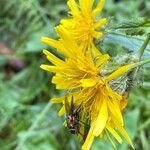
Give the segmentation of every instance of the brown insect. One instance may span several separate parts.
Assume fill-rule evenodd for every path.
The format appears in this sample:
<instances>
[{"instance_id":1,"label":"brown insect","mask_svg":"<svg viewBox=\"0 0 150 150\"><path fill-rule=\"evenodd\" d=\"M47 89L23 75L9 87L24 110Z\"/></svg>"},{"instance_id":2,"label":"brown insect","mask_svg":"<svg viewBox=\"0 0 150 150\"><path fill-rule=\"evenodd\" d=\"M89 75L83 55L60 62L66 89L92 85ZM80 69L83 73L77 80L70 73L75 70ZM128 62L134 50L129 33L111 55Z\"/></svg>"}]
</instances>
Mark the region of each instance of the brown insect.
<instances>
[{"instance_id":1,"label":"brown insect","mask_svg":"<svg viewBox=\"0 0 150 150\"><path fill-rule=\"evenodd\" d=\"M73 102L73 97L72 95L71 101L70 105L66 96L65 100L65 104L66 114L66 119L67 125L69 132L73 134L77 134L80 133L79 130L80 125L79 122L79 112L81 107L80 106L78 107L75 106Z\"/></svg>"}]
</instances>

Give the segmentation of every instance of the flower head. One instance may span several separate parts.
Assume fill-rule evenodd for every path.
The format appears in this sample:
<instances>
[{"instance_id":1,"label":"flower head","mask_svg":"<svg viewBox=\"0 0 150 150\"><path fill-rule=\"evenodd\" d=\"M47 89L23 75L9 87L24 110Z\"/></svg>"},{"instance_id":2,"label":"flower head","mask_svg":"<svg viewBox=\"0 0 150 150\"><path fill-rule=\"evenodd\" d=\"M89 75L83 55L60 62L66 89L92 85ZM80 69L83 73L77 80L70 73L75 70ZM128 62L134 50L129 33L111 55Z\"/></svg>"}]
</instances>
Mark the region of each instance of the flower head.
<instances>
[{"instance_id":1,"label":"flower head","mask_svg":"<svg viewBox=\"0 0 150 150\"><path fill-rule=\"evenodd\" d=\"M127 142L132 146L133 146L131 141L130 138L126 132L124 128L124 124L123 117L121 111L120 103L122 99L122 95L112 90L108 83L103 80L103 82L99 81L93 86L91 87L84 87L80 93L78 99L77 97L77 101L79 101L79 97L82 102L82 112L81 112L84 117L88 115L90 119L90 128L86 139L82 147L82 149L86 150L90 149L92 143L94 139L94 137L100 136L101 137L106 134L108 138L114 147L116 147L110 135L114 136L115 139L120 143L122 143L122 139L118 133L118 130L122 135L122 136L126 138Z\"/></svg>"},{"instance_id":2,"label":"flower head","mask_svg":"<svg viewBox=\"0 0 150 150\"><path fill-rule=\"evenodd\" d=\"M68 5L70 9L70 12L69 12L71 16L69 19L62 19L60 23L61 23L62 26L68 30L70 34L75 40L78 44L79 45L84 45L84 47L85 49L90 47L93 46L93 39L98 39L102 38L103 34L102 30L100 30L102 26L106 24L106 18L99 19L97 18L101 11L104 5L105 1L106 0L99 0L99 1L96 7L93 10L93 6L94 0L79 0L79 7L76 1L75 3L75 0L68 0Z\"/></svg>"},{"instance_id":3,"label":"flower head","mask_svg":"<svg viewBox=\"0 0 150 150\"><path fill-rule=\"evenodd\" d=\"M117 131L118 131L125 137L129 144L133 147L132 143L129 137L124 128L124 123L121 110L125 108L125 104L122 104L124 98L121 93L119 93L113 90L109 83L112 80L119 77L124 74L129 70L133 68L134 64L125 65L119 68L115 71L107 76L104 76L100 73L104 70L109 58L108 54L103 55L95 48L86 55L85 56L82 50L83 47L76 44L76 42L70 36L68 32L62 26L57 27L57 31L60 37L59 41L47 38L42 38L42 42L46 43L55 48L64 55L64 60L57 57L48 51L44 50L44 54L46 55L48 60L53 64L51 65L41 65L42 69L55 73L55 75L52 80L53 83L55 83L58 89L67 89L69 92L68 97L71 97L73 95L75 105L77 106L81 105L82 108L80 112L80 118L83 123L87 118L90 122L89 124L90 128L84 143L82 149L86 150L90 149L92 143L95 137L100 136L106 134L111 143L115 146L110 136L111 133L119 143L122 143L122 140ZM65 103L65 96L59 98L55 98L50 101L57 103ZM65 106L64 104L59 113L59 115L63 115L65 112Z\"/></svg>"},{"instance_id":4,"label":"flower head","mask_svg":"<svg viewBox=\"0 0 150 150\"><path fill-rule=\"evenodd\" d=\"M102 60L101 63L100 63L95 64L99 67L97 67L96 68L89 51L89 54L86 55L90 56L87 58L82 51L82 47L78 47L78 46L75 42L75 41L70 38L69 39L69 34L65 29L60 26L58 28L57 26L57 31L59 34L61 39L59 41L44 37L40 40L43 42L52 46L58 50L58 51L64 55L65 59L64 61L55 56L51 53L46 50L43 50L44 54L48 57L46 58L54 65L41 65L41 69L42 68L48 71L55 73L55 75L52 80L52 83L56 84L57 89L71 89L79 87L81 87L81 83L80 80L83 79L95 77L99 72L99 68L103 65L103 61L107 60L109 57L107 54L103 56L101 54L96 48L93 48L93 52L92 52L95 58L97 57L101 57L102 56Z\"/></svg>"}]
</instances>

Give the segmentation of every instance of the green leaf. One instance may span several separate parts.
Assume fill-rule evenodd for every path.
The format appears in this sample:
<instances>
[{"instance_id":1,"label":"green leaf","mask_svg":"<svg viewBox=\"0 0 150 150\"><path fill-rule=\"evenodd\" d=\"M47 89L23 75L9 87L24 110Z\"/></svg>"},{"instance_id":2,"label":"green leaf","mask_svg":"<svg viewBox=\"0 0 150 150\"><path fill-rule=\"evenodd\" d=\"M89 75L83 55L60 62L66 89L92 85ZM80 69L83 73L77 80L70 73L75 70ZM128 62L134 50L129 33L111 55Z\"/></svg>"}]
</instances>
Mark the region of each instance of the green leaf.
<instances>
[{"instance_id":1,"label":"green leaf","mask_svg":"<svg viewBox=\"0 0 150 150\"><path fill-rule=\"evenodd\" d=\"M132 28L146 27L150 27L150 19L145 17L141 18L140 17L138 18L133 18L129 20L124 20L120 23L116 25L115 23L114 27L111 28L115 29L127 29L131 28L134 29Z\"/></svg>"},{"instance_id":2,"label":"green leaf","mask_svg":"<svg viewBox=\"0 0 150 150\"><path fill-rule=\"evenodd\" d=\"M128 36L115 33L108 33L105 38L104 41L105 44L111 43L115 43L120 45L129 50L129 52L131 52L135 54L140 48L142 46L143 42L143 40L136 38L130 37ZM148 44L145 50L144 57L145 58L149 58L150 56L150 44Z\"/></svg>"}]
</instances>

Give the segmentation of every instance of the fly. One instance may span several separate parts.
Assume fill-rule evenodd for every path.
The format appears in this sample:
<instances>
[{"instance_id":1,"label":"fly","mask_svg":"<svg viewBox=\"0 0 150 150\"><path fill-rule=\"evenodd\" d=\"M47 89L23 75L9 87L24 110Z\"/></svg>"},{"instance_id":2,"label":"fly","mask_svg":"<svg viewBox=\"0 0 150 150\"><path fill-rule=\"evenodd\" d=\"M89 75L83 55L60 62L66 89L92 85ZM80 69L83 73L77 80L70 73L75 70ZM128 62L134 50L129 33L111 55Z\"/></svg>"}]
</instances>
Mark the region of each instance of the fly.
<instances>
[{"instance_id":1,"label":"fly","mask_svg":"<svg viewBox=\"0 0 150 150\"><path fill-rule=\"evenodd\" d=\"M66 116L66 120L68 129L71 134L78 134L79 132L79 126L80 128L79 119L79 115L80 107L76 107L73 102L73 97L72 95L71 101L70 105L66 96L65 100L65 104L66 114L67 112Z\"/></svg>"}]
</instances>

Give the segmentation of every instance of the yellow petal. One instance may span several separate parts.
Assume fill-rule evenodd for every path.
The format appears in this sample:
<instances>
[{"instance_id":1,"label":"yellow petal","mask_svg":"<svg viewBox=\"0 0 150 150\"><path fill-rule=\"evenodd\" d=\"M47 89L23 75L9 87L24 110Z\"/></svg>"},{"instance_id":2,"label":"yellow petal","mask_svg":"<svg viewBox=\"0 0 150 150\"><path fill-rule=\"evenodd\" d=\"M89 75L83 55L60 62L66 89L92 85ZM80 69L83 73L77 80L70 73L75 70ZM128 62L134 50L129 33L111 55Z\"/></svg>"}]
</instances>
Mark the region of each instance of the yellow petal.
<instances>
[{"instance_id":1,"label":"yellow petal","mask_svg":"<svg viewBox=\"0 0 150 150\"><path fill-rule=\"evenodd\" d=\"M97 49L94 43L92 43L92 52L94 56L94 57L98 57L99 56L103 54L101 53L100 50Z\"/></svg>"},{"instance_id":2,"label":"yellow petal","mask_svg":"<svg viewBox=\"0 0 150 150\"><path fill-rule=\"evenodd\" d=\"M75 1L76 0L68 0L68 2L67 3L71 11L71 13L73 16L77 16L79 14L79 10L77 5Z\"/></svg>"},{"instance_id":3,"label":"yellow petal","mask_svg":"<svg viewBox=\"0 0 150 150\"><path fill-rule=\"evenodd\" d=\"M133 69L131 68L135 65L133 64L128 64L130 65L126 65L119 68L119 69L115 71L103 80L105 80L105 81L109 82L109 81L119 77L131 69Z\"/></svg>"},{"instance_id":4,"label":"yellow petal","mask_svg":"<svg viewBox=\"0 0 150 150\"><path fill-rule=\"evenodd\" d=\"M59 70L56 66L45 65L41 65L40 68L42 68L44 70L55 73L60 71Z\"/></svg>"},{"instance_id":5,"label":"yellow petal","mask_svg":"<svg viewBox=\"0 0 150 150\"><path fill-rule=\"evenodd\" d=\"M120 109L123 111L126 107L128 103L128 93L124 93L122 96L122 99L120 101Z\"/></svg>"},{"instance_id":6,"label":"yellow petal","mask_svg":"<svg viewBox=\"0 0 150 150\"><path fill-rule=\"evenodd\" d=\"M44 37L42 37L41 40L41 42L47 44L52 47L56 48L59 52L65 55L67 54L65 53L66 51L62 45L61 42L58 41L50 38Z\"/></svg>"},{"instance_id":7,"label":"yellow petal","mask_svg":"<svg viewBox=\"0 0 150 150\"><path fill-rule=\"evenodd\" d=\"M91 87L95 85L98 81L98 79L96 78L90 78L88 79L84 79L80 80L82 87Z\"/></svg>"},{"instance_id":8,"label":"yellow petal","mask_svg":"<svg viewBox=\"0 0 150 150\"><path fill-rule=\"evenodd\" d=\"M96 59L96 67L100 69L98 70L101 71L104 67L109 59L110 58L108 54L103 54L105 55L98 56Z\"/></svg>"},{"instance_id":9,"label":"yellow petal","mask_svg":"<svg viewBox=\"0 0 150 150\"><path fill-rule=\"evenodd\" d=\"M98 31L94 31L93 36L98 39L98 38L102 38L103 37L103 33L99 31L98 33Z\"/></svg>"},{"instance_id":10,"label":"yellow petal","mask_svg":"<svg viewBox=\"0 0 150 150\"><path fill-rule=\"evenodd\" d=\"M107 19L105 18L103 18L101 19L94 24L95 29L100 27L106 24Z\"/></svg>"},{"instance_id":11,"label":"yellow petal","mask_svg":"<svg viewBox=\"0 0 150 150\"><path fill-rule=\"evenodd\" d=\"M106 123L108 119L108 111L107 104L105 100L106 99L104 99L101 105L101 107L97 118L95 122L94 121L95 126L94 129L93 134L96 136L100 135L103 130L105 127Z\"/></svg>"},{"instance_id":12,"label":"yellow petal","mask_svg":"<svg viewBox=\"0 0 150 150\"><path fill-rule=\"evenodd\" d=\"M108 106L110 114L111 115L114 122L119 124L119 125L123 126L124 124L123 118L120 110L119 103L114 101L108 101Z\"/></svg>"},{"instance_id":13,"label":"yellow petal","mask_svg":"<svg viewBox=\"0 0 150 150\"><path fill-rule=\"evenodd\" d=\"M65 78L60 74L55 75L52 79L52 83L56 84L56 89L70 89L77 88L80 84L78 79L74 79L73 81L72 79L70 80Z\"/></svg>"},{"instance_id":14,"label":"yellow petal","mask_svg":"<svg viewBox=\"0 0 150 150\"><path fill-rule=\"evenodd\" d=\"M117 127L120 133L124 136L127 141L131 146L134 150L134 148L133 144L129 136L123 127L117 126L119 127Z\"/></svg>"},{"instance_id":15,"label":"yellow petal","mask_svg":"<svg viewBox=\"0 0 150 150\"><path fill-rule=\"evenodd\" d=\"M109 132L114 136L119 143L122 143L122 139L121 138L118 134L111 126L107 125L106 127Z\"/></svg>"},{"instance_id":16,"label":"yellow petal","mask_svg":"<svg viewBox=\"0 0 150 150\"><path fill-rule=\"evenodd\" d=\"M63 105L59 111L58 114L58 116L60 116L64 115L66 111L65 110L65 106Z\"/></svg>"},{"instance_id":17,"label":"yellow petal","mask_svg":"<svg viewBox=\"0 0 150 150\"><path fill-rule=\"evenodd\" d=\"M93 130L93 126L91 126L86 139L84 143L85 144L83 144L81 149L84 150L89 150L91 146L94 139Z\"/></svg>"},{"instance_id":18,"label":"yellow petal","mask_svg":"<svg viewBox=\"0 0 150 150\"><path fill-rule=\"evenodd\" d=\"M102 139L104 139L104 132L105 131L101 132L100 137Z\"/></svg>"},{"instance_id":19,"label":"yellow petal","mask_svg":"<svg viewBox=\"0 0 150 150\"><path fill-rule=\"evenodd\" d=\"M63 103L64 99L64 95L63 97L56 98L52 98L50 101L53 103Z\"/></svg>"},{"instance_id":20,"label":"yellow petal","mask_svg":"<svg viewBox=\"0 0 150 150\"><path fill-rule=\"evenodd\" d=\"M82 14L86 16L89 15L90 15L92 8L94 0L86 0L86 3L85 0L79 0L81 11L82 9Z\"/></svg>"},{"instance_id":21,"label":"yellow petal","mask_svg":"<svg viewBox=\"0 0 150 150\"><path fill-rule=\"evenodd\" d=\"M64 65L64 61L62 61L62 60L58 58L54 55L48 51L44 49L43 52L47 57L48 60L54 64L60 66Z\"/></svg>"},{"instance_id":22,"label":"yellow petal","mask_svg":"<svg viewBox=\"0 0 150 150\"><path fill-rule=\"evenodd\" d=\"M72 19L61 19L60 21L60 25L61 24L68 30L69 30L70 33L75 27L76 26L72 24L74 24L74 20Z\"/></svg>"},{"instance_id":23,"label":"yellow petal","mask_svg":"<svg viewBox=\"0 0 150 150\"><path fill-rule=\"evenodd\" d=\"M61 39L61 41L63 45L64 46L66 51L68 51L68 56L72 58L73 56L74 58L77 53L79 49L76 42L74 40L66 29L61 25L60 25L55 28Z\"/></svg>"},{"instance_id":24,"label":"yellow petal","mask_svg":"<svg viewBox=\"0 0 150 150\"><path fill-rule=\"evenodd\" d=\"M63 124L63 126L67 127L67 124L66 119Z\"/></svg>"},{"instance_id":25,"label":"yellow petal","mask_svg":"<svg viewBox=\"0 0 150 150\"><path fill-rule=\"evenodd\" d=\"M92 15L94 17L95 17L100 13L104 6L105 2L105 0L99 0L99 1L95 9L93 10Z\"/></svg>"},{"instance_id":26,"label":"yellow petal","mask_svg":"<svg viewBox=\"0 0 150 150\"><path fill-rule=\"evenodd\" d=\"M108 138L108 139L114 148L116 149L116 145L115 144L109 135L107 131L106 134Z\"/></svg>"}]
</instances>

